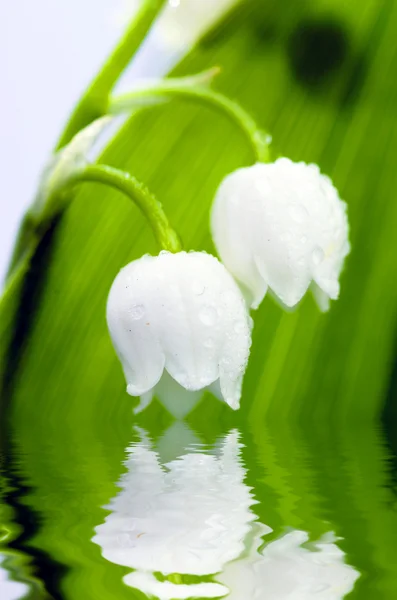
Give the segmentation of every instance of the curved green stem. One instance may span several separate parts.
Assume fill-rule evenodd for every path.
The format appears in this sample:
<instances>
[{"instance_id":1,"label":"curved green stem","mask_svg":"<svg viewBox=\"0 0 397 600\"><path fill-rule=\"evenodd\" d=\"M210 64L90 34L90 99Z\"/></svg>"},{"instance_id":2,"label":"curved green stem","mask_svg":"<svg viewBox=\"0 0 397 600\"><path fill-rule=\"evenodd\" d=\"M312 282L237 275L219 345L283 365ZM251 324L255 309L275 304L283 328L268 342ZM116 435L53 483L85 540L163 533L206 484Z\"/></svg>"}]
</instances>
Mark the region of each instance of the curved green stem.
<instances>
[{"instance_id":1,"label":"curved green stem","mask_svg":"<svg viewBox=\"0 0 397 600\"><path fill-rule=\"evenodd\" d=\"M152 24L165 4L167 0L141 0L141 5L131 24L124 35L108 58L103 66L79 101L57 144L57 150L66 145L73 137L79 131L96 119L107 113L109 95L112 89L143 41Z\"/></svg>"},{"instance_id":2,"label":"curved green stem","mask_svg":"<svg viewBox=\"0 0 397 600\"><path fill-rule=\"evenodd\" d=\"M102 183L112 187L120 191L130 198L138 207L148 220L152 228L158 243L162 249L172 252L178 252L182 249L179 237L175 231L171 226L161 204L147 188L134 177L128 173L106 165L89 165L83 170L75 174L67 183L68 187L79 183L90 182Z\"/></svg>"},{"instance_id":3,"label":"curved green stem","mask_svg":"<svg viewBox=\"0 0 397 600\"><path fill-rule=\"evenodd\" d=\"M219 93L201 85L191 85L196 81L203 80L206 73L195 76L177 79L165 79L143 88L139 88L125 94L111 98L109 106L109 112L115 114L125 111L136 105L137 101L147 98L170 96L183 98L197 101L203 104L210 105L224 114L237 124L246 137L252 149L256 162L268 162L270 158L269 144L271 139L264 131L260 130L252 117L236 102ZM207 74L214 74L213 70Z\"/></svg>"}]
</instances>

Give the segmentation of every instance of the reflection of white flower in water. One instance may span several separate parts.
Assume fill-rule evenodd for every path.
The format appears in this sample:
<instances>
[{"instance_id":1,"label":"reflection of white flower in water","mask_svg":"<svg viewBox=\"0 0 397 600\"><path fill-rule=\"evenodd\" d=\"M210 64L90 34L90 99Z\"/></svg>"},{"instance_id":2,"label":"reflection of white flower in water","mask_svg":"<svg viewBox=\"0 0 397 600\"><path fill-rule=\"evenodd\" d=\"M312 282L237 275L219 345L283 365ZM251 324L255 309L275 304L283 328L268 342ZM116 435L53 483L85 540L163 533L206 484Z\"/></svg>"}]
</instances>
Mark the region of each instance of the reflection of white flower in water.
<instances>
[{"instance_id":1,"label":"reflection of white flower in water","mask_svg":"<svg viewBox=\"0 0 397 600\"><path fill-rule=\"evenodd\" d=\"M145 571L159 571L165 574L176 573L198 575L206 575L221 571L225 563L238 557L244 550L243 540L249 531L249 523L256 518L249 508L254 502L249 489L243 482L245 472L238 459L239 445L236 432L231 432L225 439L220 449L220 454L189 453L162 466L157 455L145 441L130 448L127 463L128 473L122 478L122 490L109 506L112 512L106 519L105 523L97 527L94 541L102 547L104 557L112 562Z\"/></svg>"},{"instance_id":2,"label":"reflection of white flower in water","mask_svg":"<svg viewBox=\"0 0 397 600\"><path fill-rule=\"evenodd\" d=\"M353 589L354 584L359 575L352 567L344 563L344 554L334 542L332 534L325 536L314 545L314 551L302 547L308 540L308 533L296 530L291 531L265 546L264 550L258 551L262 543L262 534L259 524L259 533L254 538L254 544L247 557L228 564L216 579L231 590L227 600L257 600L261 599L278 600L307 600L312 597L321 600L340 600Z\"/></svg>"},{"instance_id":3,"label":"reflection of white flower in water","mask_svg":"<svg viewBox=\"0 0 397 600\"><path fill-rule=\"evenodd\" d=\"M254 537L255 543L247 556L226 564L223 570L215 579L219 585L209 583L198 589L193 585L179 585L168 581L160 582L152 574L145 572L135 572L126 576L124 580L126 584L139 589L147 595L166 600L177 598L210 597L227 596L227 600L308 600L313 597L319 600L341 600L352 590L359 573L343 562L344 554L327 536L315 544L314 551L303 548L302 544L308 541L308 533L301 531L292 531L270 543L259 553L258 548L262 543L262 536L269 531L260 524L254 524L259 533Z\"/></svg>"},{"instance_id":4,"label":"reflection of white flower in water","mask_svg":"<svg viewBox=\"0 0 397 600\"><path fill-rule=\"evenodd\" d=\"M1 564L4 560L4 557L0 554L0 596L1 600L17 600L26 596L29 590L28 586L26 584L9 579L9 574L7 570L1 566Z\"/></svg>"},{"instance_id":5,"label":"reflection of white flower in water","mask_svg":"<svg viewBox=\"0 0 397 600\"><path fill-rule=\"evenodd\" d=\"M314 546L314 551L301 547L308 539L307 532L292 531L262 547L264 537L272 529L258 522L250 507L255 503L249 487L244 484L245 471L239 459L240 446L236 432L231 432L224 440L217 453L190 452L161 466L159 455L151 449L147 440L130 447L127 463L128 473L121 479L122 490L109 506L111 512L103 524L98 526L93 541L101 546L103 555L109 561L135 569L123 578L126 584L143 592L149 596L166 600L197 597L214 598L226 596L230 600L307 600L312 597L321 600L341 600L352 588L359 574L343 561L344 555L331 538L324 538ZM206 581L183 581L183 575L207 576ZM176 583L174 574L180 575L180 582Z\"/></svg>"}]
</instances>

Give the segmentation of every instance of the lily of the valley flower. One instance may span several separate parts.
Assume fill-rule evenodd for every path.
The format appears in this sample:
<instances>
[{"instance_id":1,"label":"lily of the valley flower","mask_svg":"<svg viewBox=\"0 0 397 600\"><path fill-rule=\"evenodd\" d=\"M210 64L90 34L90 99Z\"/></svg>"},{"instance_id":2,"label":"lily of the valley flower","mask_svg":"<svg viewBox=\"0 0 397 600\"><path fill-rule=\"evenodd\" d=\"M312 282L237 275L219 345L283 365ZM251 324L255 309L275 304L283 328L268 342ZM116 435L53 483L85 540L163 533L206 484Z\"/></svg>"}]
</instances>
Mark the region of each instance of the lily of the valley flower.
<instances>
[{"instance_id":1,"label":"lily of the valley flower","mask_svg":"<svg viewBox=\"0 0 397 600\"><path fill-rule=\"evenodd\" d=\"M251 323L242 294L232 277L215 257L202 252L180 252L173 254L162 251L159 256L153 257L147 255L130 263L119 272L109 293L107 308L107 321L112 340L122 365L127 382L127 393L137 397L149 393L157 385L165 370L180 385L187 390L194 391L203 389L218 381L222 397L234 410L239 407L243 375L247 364L251 339Z\"/></svg>"},{"instance_id":2,"label":"lily of the valley flower","mask_svg":"<svg viewBox=\"0 0 397 600\"><path fill-rule=\"evenodd\" d=\"M329 178L321 174L317 165L293 162L286 158L280 158L276 162L267 164L258 163L251 167L239 169L225 178L218 189L212 210L211 223L213 238L221 259L227 268L247 290L252 308L257 308L268 289L286 306L292 307L298 303L311 286L320 308L326 310L329 305L329 299L336 299L339 294L339 276L350 248L348 240L348 224L345 205Z\"/></svg>"}]
</instances>

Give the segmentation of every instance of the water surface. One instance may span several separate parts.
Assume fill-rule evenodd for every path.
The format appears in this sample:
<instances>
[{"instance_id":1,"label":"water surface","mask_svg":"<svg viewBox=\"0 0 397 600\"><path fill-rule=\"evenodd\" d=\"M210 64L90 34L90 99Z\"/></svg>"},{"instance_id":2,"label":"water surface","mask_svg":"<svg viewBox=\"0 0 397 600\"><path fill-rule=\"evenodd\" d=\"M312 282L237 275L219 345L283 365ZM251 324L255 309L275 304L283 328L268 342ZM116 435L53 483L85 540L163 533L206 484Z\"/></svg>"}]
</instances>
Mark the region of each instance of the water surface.
<instances>
[{"instance_id":1,"label":"water surface","mask_svg":"<svg viewBox=\"0 0 397 600\"><path fill-rule=\"evenodd\" d=\"M205 418L205 402L183 421L174 420L159 404L128 420L108 420L101 428L75 423L59 423L53 432L37 431L35 449L25 447L14 431L4 445L2 480L0 578L1 600L54 598L77 600L159 598L227 598L231 600L300 599L338 600L344 598L392 600L397 597L397 544L396 459L384 428L373 424L338 427L327 424L252 423L222 406Z\"/></svg>"}]
</instances>

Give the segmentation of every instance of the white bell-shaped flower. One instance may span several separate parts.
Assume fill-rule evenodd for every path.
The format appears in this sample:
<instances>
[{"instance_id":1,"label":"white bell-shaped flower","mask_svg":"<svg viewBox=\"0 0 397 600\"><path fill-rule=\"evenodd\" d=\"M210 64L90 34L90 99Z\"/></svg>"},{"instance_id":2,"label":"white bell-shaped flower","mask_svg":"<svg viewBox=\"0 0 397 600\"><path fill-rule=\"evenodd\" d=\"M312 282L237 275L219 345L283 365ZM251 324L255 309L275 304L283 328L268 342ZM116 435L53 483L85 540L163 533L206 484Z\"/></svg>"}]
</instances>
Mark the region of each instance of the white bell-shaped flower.
<instances>
[{"instance_id":1,"label":"white bell-shaped flower","mask_svg":"<svg viewBox=\"0 0 397 600\"><path fill-rule=\"evenodd\" d=\"M154 257L147 255L130 263L119 272L110 290L107 306L107 321L113 343L123 367L127 383L127 392L134 396L141 396L149 392L157 385L165 369L178 384L190 391L201 390L218 381L222 397L234 410L239 407L243 375L247 364L251 340L251 322L242 294L232 277L216 258L203 252L181 252L174 254L162 251L159 256Z\"/></svg>"},{"instance_id":2,"label":"white bell-shaped flower","mask_svg":"<svg viewBox=\"0 0 397 600\"><path fill-rule=\"evenodd\" d=\"M226 177L218 189L212 209L211 224L213 238L221 259L227 268L246 289L252 309L257 308L269 289L282 304L288 307L296 306L310 286L321 309L326 310L329 306L329 299L336 299L339 294L339 278L345 258L349 252L348 223L345 204L340 198L330 179L320 173L319 168L315 164L295 163L286 158L281 158L272 163L264 164L258 163L250 167L237 170Z\"/></svg>"}]
</instances>

